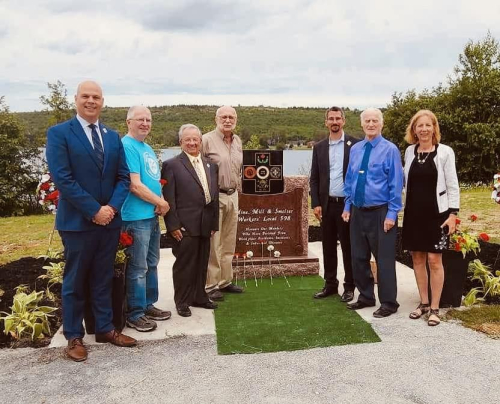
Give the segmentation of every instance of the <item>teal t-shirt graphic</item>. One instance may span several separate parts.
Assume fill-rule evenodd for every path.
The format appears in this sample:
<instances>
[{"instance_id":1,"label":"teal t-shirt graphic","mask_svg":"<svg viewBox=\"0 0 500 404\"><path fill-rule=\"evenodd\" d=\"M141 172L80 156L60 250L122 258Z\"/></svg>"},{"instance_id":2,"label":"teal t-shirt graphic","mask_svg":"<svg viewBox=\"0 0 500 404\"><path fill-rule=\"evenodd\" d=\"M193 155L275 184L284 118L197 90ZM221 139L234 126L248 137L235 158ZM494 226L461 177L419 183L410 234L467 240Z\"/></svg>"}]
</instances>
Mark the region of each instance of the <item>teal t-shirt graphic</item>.
<instances>
[{"instance_id":1,"label":"teal t-shirt graphic","mask_svg":"<svg viewBox=\"0 0 500 404\"><path fill-rule=\"evenodd\" d=\"M148 144L139 141L128 135L122 138L127 164L131 173L139 174L142 183L156 195L161 196L161 185L159 181L161 174L158 160L153 150ZM145 201L130 192L121 208L122 220L131 221L149 219L155 217L155 205Z\"/></svg>"}]
</instances>

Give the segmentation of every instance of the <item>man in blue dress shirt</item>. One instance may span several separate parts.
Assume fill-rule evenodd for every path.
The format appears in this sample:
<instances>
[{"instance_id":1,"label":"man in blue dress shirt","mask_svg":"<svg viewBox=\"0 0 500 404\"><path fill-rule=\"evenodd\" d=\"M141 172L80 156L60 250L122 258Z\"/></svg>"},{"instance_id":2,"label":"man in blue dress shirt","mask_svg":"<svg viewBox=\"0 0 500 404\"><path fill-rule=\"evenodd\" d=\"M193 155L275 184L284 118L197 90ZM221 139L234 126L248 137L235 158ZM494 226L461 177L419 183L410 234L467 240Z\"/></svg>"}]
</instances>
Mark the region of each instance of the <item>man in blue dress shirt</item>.
<instances>
[{"instance_id":1,"label":"man in blue dress shirt","mask_svg":"<svg viewBox=\"0 0 500 404\"><path fill-rule=\"evenodd\" d=\"M375 306L374 282L371 276L370 255L374 255L377 263L378 295L381 306L373 313L374 317L386 317L396 312L399 306L397 302L397 285L395 267L395 246L397 230L397 215L402 206L403 171L400 152L395 145L382 137L383 115L379 109L369 108L361 113L361 124L366 138L351 148L350 159L345 181L345 205L342 217L346 222L350 221L353 274L355 284L359 291L358 301L348 305L349 309L355 310Z\"/></svg>"}]
</instances>

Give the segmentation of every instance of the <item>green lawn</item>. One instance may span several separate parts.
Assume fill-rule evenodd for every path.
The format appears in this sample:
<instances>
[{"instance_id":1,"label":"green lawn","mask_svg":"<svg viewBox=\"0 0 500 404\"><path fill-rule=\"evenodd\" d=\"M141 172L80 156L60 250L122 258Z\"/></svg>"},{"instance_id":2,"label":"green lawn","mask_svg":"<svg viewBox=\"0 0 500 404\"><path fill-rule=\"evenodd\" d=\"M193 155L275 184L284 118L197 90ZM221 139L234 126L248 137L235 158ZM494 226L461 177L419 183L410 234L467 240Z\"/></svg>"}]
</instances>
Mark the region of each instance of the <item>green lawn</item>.
<instances>
[{"instance_id":1,"label":"green lawn","mask_svg":"<svg viewBox=\"0 0 500 404\"><path fill-rule=\"evenodd\" d=\"M39 215L0 218L0 265L26 257L36 257L46 253L48 248L50 235L54 227L55 219L55 215L49 214ZM61 242L57 232L55 231L51 249L62 248Z\"/></svg>"},{"instance_id":2,"label":"green lawn","mask_svg":"<svg viewBox=\"0 0 500 404\"><path fill-rule=\"evenodd\" d=\"M500 338L500 305L477 305L469 308L459 309L461 310L454 309L447 312L446 317L448 319L453 319L460 320L464 326L485 333L494 338Z\"/></svg>"},{"instance_id":3,"label":"green lawn","mask_svg":"<svg viewBox=\"0 0 500 404\"><path fill-rule=\"evenodd\" d=\"M287 286L283 278L274 278L272 286L269 279L258 280L258 288L251 278L247 280L247 286L243 294L225 294L225 301L220 303L215 315L218 350L219 354L254 353L298 350L310 348L372 342L380 342L379 338L368 323L363 320L355 311L348 310L339 297L323 299L313 299L313 293L322 288L324 281L318 276L288 278L291 287Z\"/></svg>"}]
</instances>

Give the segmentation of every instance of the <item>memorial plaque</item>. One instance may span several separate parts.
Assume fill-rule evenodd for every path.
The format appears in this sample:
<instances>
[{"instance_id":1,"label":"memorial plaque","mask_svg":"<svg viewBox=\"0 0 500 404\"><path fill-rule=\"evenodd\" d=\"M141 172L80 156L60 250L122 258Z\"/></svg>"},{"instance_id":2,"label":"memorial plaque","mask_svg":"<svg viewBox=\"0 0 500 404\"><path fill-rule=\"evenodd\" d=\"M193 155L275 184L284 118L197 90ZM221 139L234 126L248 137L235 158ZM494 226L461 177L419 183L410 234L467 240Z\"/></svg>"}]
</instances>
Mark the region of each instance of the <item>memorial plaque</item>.
<instances>
[{"instance_id":1,"label":"memorial plaque","mask_svg":"<svg viewBox=\"0 0 500 404\"><path fill-rule=\"evenodd\" d=\"M242 192L245 194L260 194L265 195L282 193L284 189L283 164L283 150L243 150L243 157L242 184Z\"/></svg>"},{"instance_id":2,"label":"memorial plaque","mask_svg":"<svg viewBox=\"0 0 500 404\"><path fill-rule=\"evenodd\" d=\"M237 233L237 242L233 267L236 279L244 279L251 272L255 272L262 277L288 275L317 275L319 271L319 258L308 254L308 218L309 206L307 197L309 181L307 176L284 177L284 193L270 195L260 194L239 194L239 215ZM249 251L253 252L253 256L249 258L245 253ZM274 248L271 254L268 249L271 244ZM273 254L279 251L278 258Z\"/></svg>"},{"instance_id":3,"label":"memorial plaque","mask_svg":"<svg viewBox=\"0 0 500 404\"><path fill-rule=\"evenodd\" d=\"M302 255L304 251L302 236L302 208L303 188L297 188L292 191L274 195L249 195L241 194L239 198L239 210L237 240L236 251L245 251L252 250L255 257L261 257L264 249L264 256L268 255L267 247L270 243L285 256L293 256Z\"/></svg>"}]
</instances>

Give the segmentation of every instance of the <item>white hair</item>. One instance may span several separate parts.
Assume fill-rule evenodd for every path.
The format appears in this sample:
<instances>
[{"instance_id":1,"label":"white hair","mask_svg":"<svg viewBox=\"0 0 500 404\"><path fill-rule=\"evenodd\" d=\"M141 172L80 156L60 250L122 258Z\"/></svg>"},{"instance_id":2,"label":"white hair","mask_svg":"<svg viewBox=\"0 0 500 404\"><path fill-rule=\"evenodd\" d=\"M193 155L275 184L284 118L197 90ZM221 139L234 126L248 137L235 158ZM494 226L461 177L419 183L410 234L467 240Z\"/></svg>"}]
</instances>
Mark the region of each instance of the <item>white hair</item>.
<instances>
[{"instance_id":1,"label":"white hair","mask_svg":"<svg viewBox=\"0 0 500 404\"><path fill-rule=\"evenodd\" d=\"M224 106L219 107L216 112L216 117L218 117L221 110L225 108L229 108L233 110L236 118L237 116L237 115L236 111L234 107L228 105L224 105Z\"/></svg>"},{"instance_id":2,"label":"white hair","mask_svg":"<svg viewBox=\"0 0 500 404\"><path fill-rule=\"evenodd\" d=\"M180 128L178 133L179 141L180 143L182 139L183 133L186 129L196 129L199 135L200 139L202 138L202 134L201 131L196 125L188 123L189 124L183 124Z\"/></svg>"},{"instance_id":3,"label":"white hair","mask_svg":"<svg viewBox=\"0 0 500 404\"><path fill-rule=\"evenodd\" d=\"M134 105L129 108L126 119L129 120L129 119L133 119L137 110L146 110L151 114L150 110L146 107L141 105Z\"/></svg>"},{"instance_id":4,"label":"white hair","mask_svg":"<svg viewBox=\"0 0 500 404\"><path fill-rule=\"evenodd\" d=\"M368 113L376 113L378 116L381 123L383 123L383 114L381 110L377 108L375 108L371 107L366 109L361 113L360 117L361 123L363 123L363 119L365 114Z\"/></svg>"}]
</instances>

